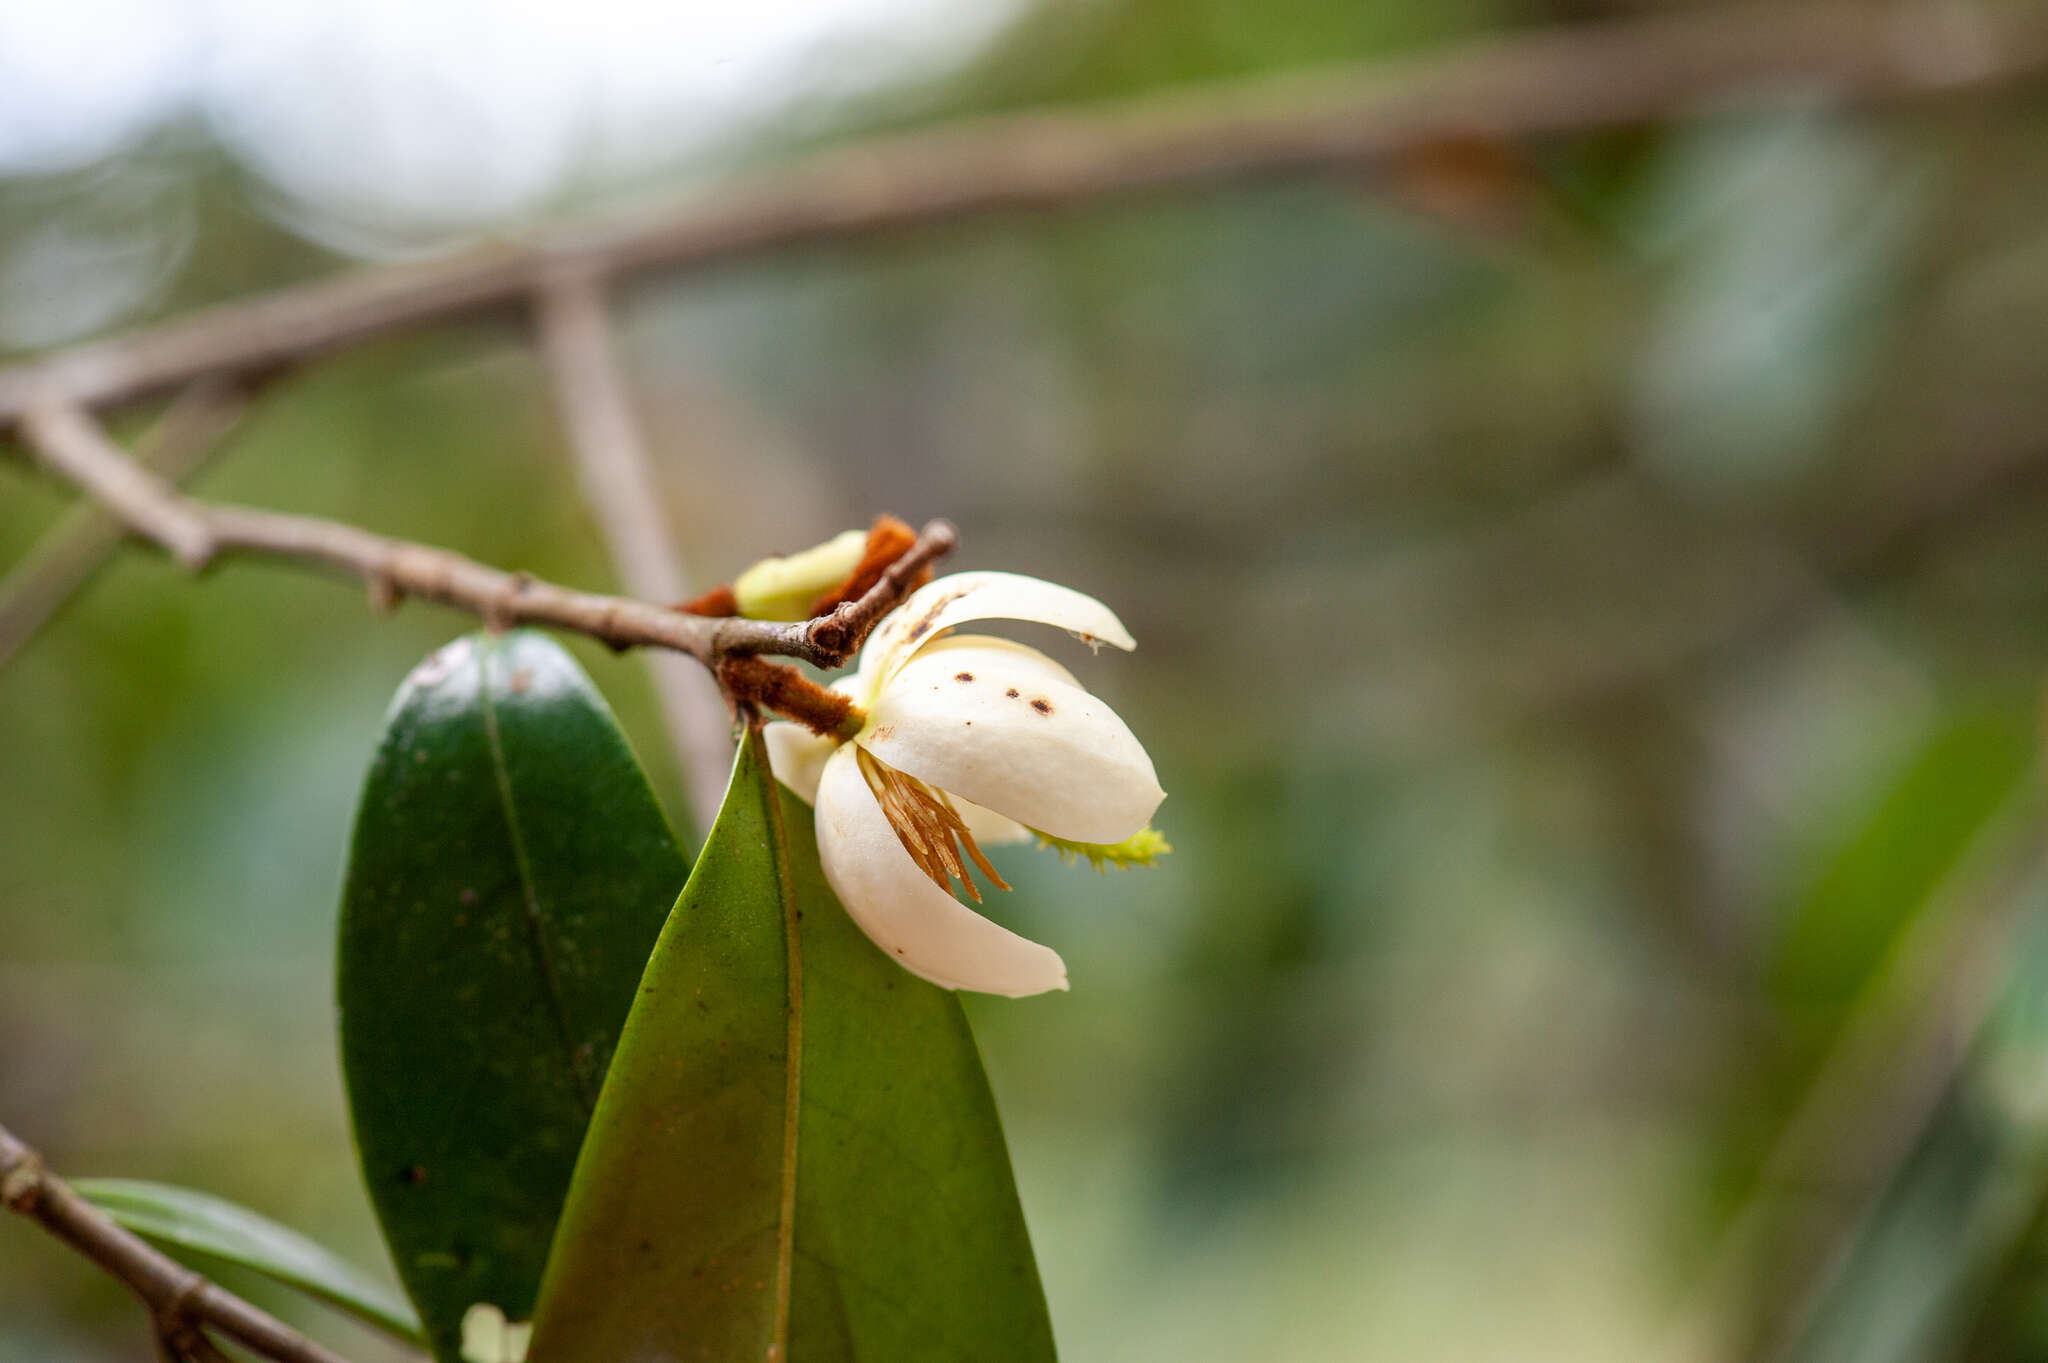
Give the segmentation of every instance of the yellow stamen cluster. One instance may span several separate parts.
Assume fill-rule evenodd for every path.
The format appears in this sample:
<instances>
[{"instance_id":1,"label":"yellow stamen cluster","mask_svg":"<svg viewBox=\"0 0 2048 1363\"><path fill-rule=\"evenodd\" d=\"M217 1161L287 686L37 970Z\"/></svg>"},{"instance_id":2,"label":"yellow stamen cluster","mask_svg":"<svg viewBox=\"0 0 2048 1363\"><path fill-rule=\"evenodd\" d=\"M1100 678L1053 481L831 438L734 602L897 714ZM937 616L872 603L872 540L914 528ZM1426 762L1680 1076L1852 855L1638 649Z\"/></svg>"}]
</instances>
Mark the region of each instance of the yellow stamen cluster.
<instances>
[{"instance_id":1,"label":"yellow stamen cluster","mask_svg":"<svg viewBox=\"0 0 2048 1363\"><path fill-rule=\"evenodd\" d=\"M932 881L951 894L951 881L957 879L973 902L981 903L982 894L968 874L963 851L997 889L1011 889L988 862L962 818L944 793L874 758L867 750L856 745L856 759L860 772L909 856Z\"/></svg>"}]
</instances>

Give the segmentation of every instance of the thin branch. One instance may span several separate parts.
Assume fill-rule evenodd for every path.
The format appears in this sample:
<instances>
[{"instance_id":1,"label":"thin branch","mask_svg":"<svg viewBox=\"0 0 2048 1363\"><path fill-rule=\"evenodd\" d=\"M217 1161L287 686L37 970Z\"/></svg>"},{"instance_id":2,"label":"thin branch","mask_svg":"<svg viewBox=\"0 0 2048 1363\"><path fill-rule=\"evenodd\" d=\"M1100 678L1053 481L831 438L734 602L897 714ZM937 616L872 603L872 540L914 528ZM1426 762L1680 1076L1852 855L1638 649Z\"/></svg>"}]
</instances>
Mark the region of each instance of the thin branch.
<instances>
[{"instance_id":1,"label":"thin branch","mask_svg":"<svg viewBox=\"0 0 2048 1363\"><path fill-rule=\"evenodd\" d=\"M860 598L841 603L829 614L814 618L806 625L813 645L850 658L885 614L910 593L929 565L957 547L957 533L948 521L929 521L912 545L895 560Z\"/></svg>"},{"instance_id":2,"label":"thin branch","mask_svg":"<svg viewBox=\"0 0 2048 1363\"><path fill-rule=\"evenodd\" d=\"M659 493L625 379L611 341L603 284L586 276L567 276L550 282L538 293L536 313L541 346L579 465L579 473L629 592L648 599L674 601L690 595L676 550L659 510Z\"/></svg>"},{"instance_id":3,"label":"thin branch","mask_svg":"<svg viewBox=\"0 0 2048 1363\"><path fill-rule=\"evenodd\" d=\"M211 530L202 517L186 507L174 488L160 476L125 455L85 410L65 404L32 409L21 418L22 433L36 457L61 478L78 486L133 531L162 546L184 567L197 571L218 552Z\"/></svg>"},{"instance_id":4,"label":"thin branch","mask_svg":"<svg viewBox=\"0 0 2048 1363\"><path fill-rule=\"evenodd\" d=\"M583 489L626 592L643 600L675 603L691 594L665 515L652 465L633 409L629 386L611 338L603 283L587 275L565 275L544 285L535 301L541 353L549 369ZM665 653L648 653L646 659L671 743L675 750L698 828L708 829L721 801L732 755L731 724L712 678Z\"/></svg>"},{"instance_id":5,"label":"thin branch","mask_svg":"<svg viewBox=\"0 0 2048 1363\"><path fill-rule=\"evenodd\" d=\"M297 362L397 332L488 314L508 315L562 270L601 280L722 263L800 244L848 240L999 212L1057 210L1120 196L1282 175L1369 168L1446 138L1548 136L1636 125L1666 116L1809 102L1817 91L1841 103L1872 104L1997 85L2037 74L2048 61L2048 18L2040 10L1927 0L1901 9L1859 3L1759 4L1500 35L1422 57L1216 86L1093 110L1013 115L851 145L724 185L664 215L409 265L368 270L195 314L147 331L71 350L0 373L0 427L16 421L34 404L56 400L98 407L178 386L203 373L245 373Z\"/></svg>"},{"instance_id":6,"label":"thin branch","mask_svg":"<svg viewBox=\"0 0 2048 1363\"><path fill-rule=\"evenodd\" d=\"M929 522L910 551L863 598L810 621L791 623L700 617L634 599L588 593L489 566L447 549L383 537L344 522L195 500L136 466L87 413L73 406L37 407L24 418L21 429L41 463L118 515L132 532L165 548L194 573L227 556L259 557L332 570L365 582L375 603L389 606L409 595L467 609L498 630L529 623L572 630L617 648L656 647L689 654L713 669L726 656L766 654L792 657L826 668L840 667L856 652L875 623L904 598L915 572L957 546L957 533L944 521Z\"/></svg>"},{"instance_id":7,"label":"thin branch","mask_svg":"<svg viewBox=\"0 0 2048 1363\"><path fill-rule=\"evenodd\" d=\"M222 1355L199 1330L208 1326L278 1363L346 1363L343 1359L256 1307L183 1266L119 1226L45 1167L38 1153L0 1125L0 1203L35 1222L128 1286L151 1311L159 1347L173 1355L216 1360Z\"/></svg>"},{"instance_id":8,"label":"thin branch","mask_svg":"<svg viewBox=\"0 0 2048 1363\"><path fill-rule=\"evenodd\" d=\"M97 504L89 503L79 507L48 533L0 583L0 666L5 666L33 636L87 584L128 533L123 521ZM218 450L220 439L236 423L246 403L245 394L230 386L203 378L180 394L141 442L138 459L169 484L182 484L198 472Z\"/></svg>"}]
</instances>

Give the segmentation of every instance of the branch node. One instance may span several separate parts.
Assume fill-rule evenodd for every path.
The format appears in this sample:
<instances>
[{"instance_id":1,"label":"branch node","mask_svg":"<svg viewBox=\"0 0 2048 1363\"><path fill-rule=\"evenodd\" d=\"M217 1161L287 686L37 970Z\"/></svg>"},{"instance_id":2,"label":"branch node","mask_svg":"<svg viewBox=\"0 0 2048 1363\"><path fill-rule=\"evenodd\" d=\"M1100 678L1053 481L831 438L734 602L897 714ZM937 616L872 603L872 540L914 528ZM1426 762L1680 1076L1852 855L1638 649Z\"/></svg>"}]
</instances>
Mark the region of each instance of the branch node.
<instances>
[{"instance_id":1,"label":"branch node","mask_svg":"<svg viewBox=\"0 0 2048 1363\"><path fill-rule=\"evenodd\" d=\"M891 564L859 599L840 604L828 615L812 620L803 629L803 638L819 656L816 660L827 666L841 666L859 649L876 624L908 595L912 585L932 563L958 546L958 532L950 522L936 518L925 525L914 544Z\"/></svg>"},{"instance_id":2,"label":"branch node","mask_svg":"<svg viewBox=\"0 0 2048 1363\"><path fill-rule=\"evenodd\" d=\"M876 518L869 531L861 558L845 579L819 595L807 613L811 618L828 614L844 603L858 599L873 587L892 564L915 545L918 532L894 515L884 514ZM912 582L913 589L929 577L928 568Z\"/></svg>"},{"instance_id":3,"label":"branch node","mask_svg":"<svg viewBox=\"0 0 2048 1363\"><path fill-rule=\"evenodd\" d=\"M392 613L403 601L404 593L397 585L389 571L379 568L367 574L367 587L370 606L376 614L385 615Z\"/></svg>"},{"instance_id":4,"label":"branch node","mask_svg":"<svg viewBox=\"0 0 2048 1363\"><path fill-rule=\"evenodd\" d=\"M534 587L536 580L530 572L522 570L508 575L500 591L482 602L481 612L485 626L494 634L502 634L516 626L522 618L520 602Z\"/></svg>"},{"instance_id":5,"label":"branch node","mask_svg":"<svg viewBox=\"0 0 2048 1363\"><path fill-rule=\"evenodd\" d=\"M192 1270L184 1270L182 1277L170 1292L154 1309L155 1322L160 1333L180 1350L190 1351L193 1338L199 1333L195 1307L199 1295L208 1284L208 1280Z\"/></svg>"},{"instance_id":6,"label":"branch node","mask_svg":"<svg viewBox=\"0 0 2048 1363\"><path fill-rule=\"evenodd\" d=\"M41 1156L29 1150L15 1161L0 1177L0 1202L13 1211L25 1214L33 1212L40 1197L45 1171Z\"/></svg>"}]
</instances>

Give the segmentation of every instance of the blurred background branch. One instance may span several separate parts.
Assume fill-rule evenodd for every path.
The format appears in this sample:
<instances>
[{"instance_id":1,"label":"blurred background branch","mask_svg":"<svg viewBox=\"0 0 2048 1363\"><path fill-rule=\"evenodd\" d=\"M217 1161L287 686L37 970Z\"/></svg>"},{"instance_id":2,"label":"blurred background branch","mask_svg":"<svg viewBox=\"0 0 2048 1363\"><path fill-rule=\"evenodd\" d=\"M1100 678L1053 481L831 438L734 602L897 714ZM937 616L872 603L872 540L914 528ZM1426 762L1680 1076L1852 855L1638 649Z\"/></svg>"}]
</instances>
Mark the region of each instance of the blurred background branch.
<instances>
[{"instance_id":1,"label":"blurred background branch","mask_svg":"<svg viewBox=\"0 0 2048 1363\"><path fill-rule=\"evenodd\" d=\"M581 482L626 594L650 602L677 605L693 596L676 543L663 513L659 488L632 401L631 389L612 338L603 282L585 273L564 273L544 283L537 298L536 319L541 350L549 371ZM732 755L731 717L711 675L679 658L651 650L646 657L669 736L686 779L695 826L708 830L721 802Z\"/></svg>"},{"instance_id":2,"label":"blurred background branch","mask_svg":"<svg viewBox=\"0 0 2048 1363\"><path fill-rule=\"evenodd\" d=\"M1807 102L1817 86L1836 102L1875 102L1986 86L2034 74L2048 57L2048 20L2033 11L1940 3L1904 7L1763 5L1621 20L1491 38L1443 55L1164 96L1098 112L1020 115L824 152L810 161L720 187L713 196L642 223L589 227L524 247L495 247L417 265L380 269L203 312L139 334L0 370L0 426L18 419L38 400L99 406L139 398L204 374L233 375L314 357L395 332L527 305L559 275L601 281L731 261L774 249L923 227L984 213L1071 208L1109 197L1271 176L1362 168L1442 139L1535 137L1626 126L1653 119Z\"/></svg>"},{"instance_id":3,"label":"blurred background branch","mask_svg":"<svg viewBox=\"0 0 2048 1363\"><path fill-rule=\"evenodd\" d=\"M0 581L0 663L1 667L91 578L129 532L122 519L100 504L82 503ZM196 381L177 397L144 438L138 456L146 468L173 486L196 474L217 453L221 439L232 429L247 399L231 385L209 378Z\"/></svg>"}]
</instances>

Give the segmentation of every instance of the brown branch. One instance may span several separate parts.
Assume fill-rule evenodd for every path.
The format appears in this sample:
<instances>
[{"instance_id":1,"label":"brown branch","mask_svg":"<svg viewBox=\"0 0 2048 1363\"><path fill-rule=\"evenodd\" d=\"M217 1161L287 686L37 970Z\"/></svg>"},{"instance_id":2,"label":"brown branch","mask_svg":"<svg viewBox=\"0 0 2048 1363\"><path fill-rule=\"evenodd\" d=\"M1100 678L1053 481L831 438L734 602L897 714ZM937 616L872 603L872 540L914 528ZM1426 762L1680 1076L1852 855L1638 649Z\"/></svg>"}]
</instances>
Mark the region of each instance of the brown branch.
<instances>
[{"instance_id":1,"label":"brown branch","mask_svg":"<svg viewBox=\"0 0 2048 1363\"><path fill-rule=\"evenodd\" d=\"M663 510L658 486L633 407L628 383L611 340L603 283L588 275L565 275L548 282L536 296L536 320L542 355L550 373L583 489L626 592L645 601L676 602L691 594ZM668 734L675 750L698 827L707 830L722 801L732 750L729 718L712 679L661 652L647 654L647 662Z\"/></svg>"},{"instance_id":2,"label":"brown branch","mask_svg":"<svg viewBox=\"0 0 2048 1363\"><path fill-rule=\"evenodd\" d=\"M812 643L828 652L851 658L878 622L924 580L926 568L957 547L957 532L949 522L938 520L928 522L913 544L897 558L859 598L841 603L830 614L814 618L805 625Z\"/></svg>"},{"instance_id":3,"label":"brown branch","mask_svg":"<svg viewBox=\"0 0 2048 1363\"><path fill-rule=\"evenodd\" d=\"M824 615L846 602L859 598L872 588L901 556L915 546L918 533L894 515L885 514L878 517L872 525L860 560L845 580L820 595L810 606L809 615ZM913 590L929 579L926 574L921 574L904 584Z\"/></svg>"},{"instance_id":4,"label":"brown branch","mask_svg":"<svg viewBox=\"0 0 2048 1363\"><path fill-rule=\"evenodd\" d=\"M852 657L877 621L904 598L918 570L957 546L957 533L946 521L929 522L911 550L862 598L808 622L785 623L695 616L629 598L588 593L486 565L444 548L388 538L342 522L195 500L133 464L88 414L75 407L37 407L22 421L23 432L43 466L98 500L136 534L162 546L193 572L231 556L271 558L304 567L323 567L363 581L379 605L414 596L470 610L495 629L539 623L588 635L615 648L656 647L689 654L713 669L724 657L773 653L833 669Z\"/></svg>"},{"instance_id":5,"label":"brown branch","mask_svg":"<svg viewBox=\"0 0 2048 1363\"><path fill-rule=\"evenodd\" d=\"M183 1266L122 1228L46 1168L38 1153L0 1125L0 1203L40 1225L128 1286L149 1309L160 1349L176 1357L221 1358L220 1352L201 1331L208 1326L277 1363L345 1363L342 1358L266 1313Z\"/></svg>"},{"instance_id":6,"label":"brown branch","mask_svg":"<svg viewBox=\"0 0 2048 1363\"><path fill-rule=\"evenodd\" d=\"M130 529L161 546L185 567L197 571L218 552L213 535L203 518L186 507L170 483L126 456L84 409L68 405L54 405L29 410L21 419L21 433L38 459L61 478L79 487Z\"/></svg>"},{"instance_id":7,"label":"brown branch","mask_svg":"<svg viewBox=\"0 0 2048 1363\"><path fill-rule=\"evenodd\" d=\"M1872 104L2008 82L2036 74L2048 60L2048 19L2036 7L1997 8L1931 0L1902 9L1859 3L1759 4L1501 35L1425 56L1155 96L1102 109L1014 115L856 144L724 185L664 215L404 266L372 269L209 310L143 332L83 347L0 372L0 427L18 420L34 404L56 400L96 407L179 386L198 374L262 371L410 329L516 309L561 270L601 280L722 263L798 244L847 240L999 212L1060 209L1114 197L1279 175L1375 167L1448 138L1547 136L1627 126L1704 109L1757 108L1809 101L1817 89L1844 103Z\"/></svg>"},{"instance_id":8,"label":"brown branch","mask_svg":"<svg viewBox=\"0 0 2048 1363\"><path fill-rule=\"evenodd\" d=\"M96 503L86 503L49 532L0 583L0 666L4 666L64 605L83 589L128 533L123 521ZM143 440L138 456L146 467L170 484L182 483L198 472L218 449L220 439L239 417L246 401L244 394L227 385L203 378L180 394Z\"/></svg>"}]
</instances>

